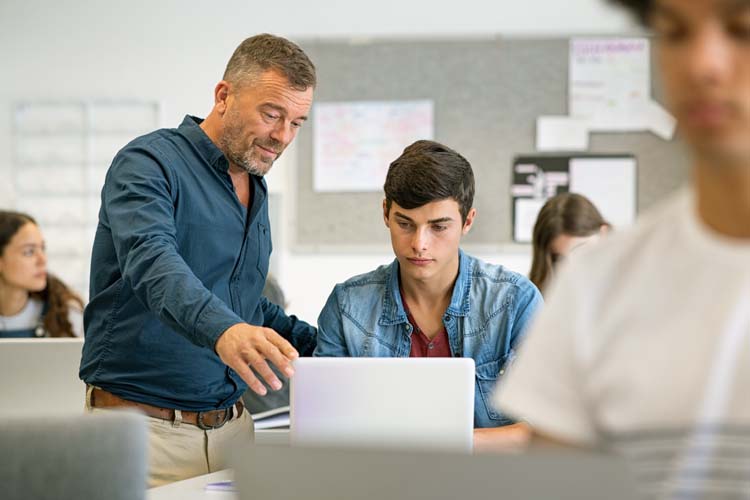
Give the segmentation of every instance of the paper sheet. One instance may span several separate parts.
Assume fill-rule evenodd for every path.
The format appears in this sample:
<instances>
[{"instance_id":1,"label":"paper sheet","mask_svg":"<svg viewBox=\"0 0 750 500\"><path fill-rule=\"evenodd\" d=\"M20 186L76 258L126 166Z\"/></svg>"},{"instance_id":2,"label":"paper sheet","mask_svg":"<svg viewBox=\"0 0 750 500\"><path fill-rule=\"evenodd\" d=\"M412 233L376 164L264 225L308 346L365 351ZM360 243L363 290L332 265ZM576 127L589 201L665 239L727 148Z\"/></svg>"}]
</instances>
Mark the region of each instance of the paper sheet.
<instances>
[{"instance_id":1,"label":"paper sheet","mask_svg":"<svg viewBox=\"0 0 750 500\"><path fill-rule=\"evenodd\" d=\"M314 177L313 181L315 191L381 191L388 167L402 152L405 147L419 139L432 139L434 134L433 101L423 100L419 101L375 101L322 103L315 105L313 121Z\"/></svg>"},{"instance_id":2,"label":"paper sheet","mask_svg":"<svg viewBox=\"0 0 750 500\"><path fill-rule=\"evenodd\" d=\"M533 229L538 214L547 199L542 198L519 198L515 200L514 223L514 240L518 242L531 242L532 239Z\"/></svg>"},{"instance_id":3,"label":"paper sheet","mask_svg":"<svg viewBox=\"0 0 750 500\"><path fill-rule=\"evenodd\" d=\"M255 430L290 427L290 406L284 406L278 408L258 413L252 415L254 423Z\"/></svg>"},{"instance_id":4,"label":"paper sheet","mask_svg":"<svg viewBox=\"0 0 750 500\"><path fill-rule=\"evenodd\" d=\"M583 155L572 154L528 156L518 157L514 160L513 174L510 192L513 199L514 214L513 225L513 240L519 242L528 242L532 240L533 228L539 211L545 202L551 197L564 192L574 192L584 195L594 203L605 218L618 229L634 223L637 209L637 159L630 155L607 156Z\"/></svg>"},{"instance_id":5,"label":"paper sheet","mask_svg":"<svg viewBox=\"0 0 750 500\"><path fill-rule=\"evenodd\" d=\"M569 55L569 115L589 121L589 131L630 131L649 130L666 139L671 138L674 131L674 124L667 112L651 98L650 44L647 38L577 38L571 40Z\"/></svg>"},{"instance_id":6,"label":"paper sheet","mask_svg":"<svg viewBox=\"0 0 750 500\"><path fill-rule=\"evenodd\" d=\"M636 216L636 190L637 186L636 169L636 161L632 158L573 158L570 162L570 181L569 190L583 195L589 198L599 210L603 217L616 228L622 228L633 223Z\"/></svg>"},{"instance_id":7,"label":"paper sheet","mask_svg":"<svg viewBox=\"0 0 750 500\"><path fill-rule=\"evenodd\" d=\"M584 151L588 149L589 141L588 123L585 119L581 119L564 116L542 116L537 118L536 137L536 149L539 151Z\"/></svg>"}]
</instances>

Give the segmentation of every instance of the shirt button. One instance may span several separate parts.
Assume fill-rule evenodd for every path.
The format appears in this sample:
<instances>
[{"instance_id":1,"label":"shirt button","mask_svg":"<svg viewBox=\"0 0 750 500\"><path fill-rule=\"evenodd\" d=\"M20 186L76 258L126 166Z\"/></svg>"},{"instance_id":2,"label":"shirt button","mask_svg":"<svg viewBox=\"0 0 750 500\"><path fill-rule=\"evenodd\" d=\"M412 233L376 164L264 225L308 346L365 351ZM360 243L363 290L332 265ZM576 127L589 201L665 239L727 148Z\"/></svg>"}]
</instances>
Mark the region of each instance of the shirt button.
<instances>
[{"instance_id":1,"label":"shirt button","mask_svg":"<svg viewBox=\"0 0 750 500\"><path fill-rule=\"evenodd\" d=\"M499 375L503 375L505 371L504 369L503 369L499 371Z\"/></svg>"},{"instance_id":2,"label":"shirt button","mask_svg":"<svg viewBox=\"0 0 750 500\"><path fill-rule=\"evenodd\" d=\"M428 346L428 349L432 349L434 348L434 344L432 343L431 342Z\"/></svg>"},{"instance_id":3,"label":"shirt button","mask_svg":"<svg viewBox=\"0 0 750 500\"><path fill-rule=\"evenodd\" d=\"M410 324L406 324L408 325L405 325L405 329L407 332L411 332L412 330L412 326Z\"/></svg>"},{"instance_id":4,"label":"shirt button","mask_svg":"<svg viewBox=\"0 0 750 500\"><path fill-rule=\"evenodd\" d=\"M444 317L444 321L446 322L450 322L451 320L451 316L447 315Z\"/></svg>"}]
</instances>

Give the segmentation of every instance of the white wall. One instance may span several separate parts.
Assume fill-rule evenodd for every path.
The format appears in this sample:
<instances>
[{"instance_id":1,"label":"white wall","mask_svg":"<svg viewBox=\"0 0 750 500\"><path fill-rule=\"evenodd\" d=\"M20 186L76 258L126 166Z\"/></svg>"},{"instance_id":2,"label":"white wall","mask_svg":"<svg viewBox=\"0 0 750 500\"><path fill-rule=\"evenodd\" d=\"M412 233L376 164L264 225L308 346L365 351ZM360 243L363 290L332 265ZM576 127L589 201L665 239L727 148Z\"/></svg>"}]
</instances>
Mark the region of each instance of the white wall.
<instances>
[{"instance_id":1,"label":"white wall","mask_svg":"<svg viewBox=\"0 0 750 500\"><path fill-rule=\"evenodd\" d=\"M162 103L164 126L176 126L184 114L206 115L212 105L212 91L232 50L240 40L254 33L266 31L294 38L458 37L611 34L632 31L632 25L623 14L608 7L605 0L553 0L495 1L465 0L439 6L432 0L337 1L333 0L272 2L179 0L84 1L0 0L0 199L0 207L15 207L17 194L12 182L12 110L18 101L102 99L156 99ZM392 259L388 249L372 254L301 254L290 251L286 236L295 222L287 218L280 224L284 230L275 246L281 269L280 280L287 293L291 311L313 322L334 283ZM479 256L525 273L529 262L525 247L481 250ZM269 179L272 191L291 194L294 151L275 166L275 171ZM287 216L294 212L286 206L282 213ZM294 203L287 195L284 203Z\"/></svg>"}]
</instances>

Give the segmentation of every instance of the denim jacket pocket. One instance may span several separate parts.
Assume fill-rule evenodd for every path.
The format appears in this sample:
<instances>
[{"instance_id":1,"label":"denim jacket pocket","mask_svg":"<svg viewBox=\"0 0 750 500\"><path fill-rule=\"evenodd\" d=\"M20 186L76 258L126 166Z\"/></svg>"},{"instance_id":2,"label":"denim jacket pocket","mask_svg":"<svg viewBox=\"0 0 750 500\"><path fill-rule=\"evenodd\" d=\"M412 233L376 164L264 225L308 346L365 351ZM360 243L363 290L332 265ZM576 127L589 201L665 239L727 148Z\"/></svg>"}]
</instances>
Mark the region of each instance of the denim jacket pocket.
<instances>
[{"instance_id":1,"label":"denim jacket pocket","mask_svg":"<svg viewBox=\"0 0 750 500\"><path fill-rule=\"evenodd\" d=\"M481 364L476 367L476 381L479 394L477 396L481 398L482 404L486 411L486 415L490 418L488 422L476 422L482 426L499 426L512 424L516 422L498 411L494 406L492 400L498 378L502 376L502 372L507 361L514 355L511 352L499 360Z\"/></svg>"}]
</instances>

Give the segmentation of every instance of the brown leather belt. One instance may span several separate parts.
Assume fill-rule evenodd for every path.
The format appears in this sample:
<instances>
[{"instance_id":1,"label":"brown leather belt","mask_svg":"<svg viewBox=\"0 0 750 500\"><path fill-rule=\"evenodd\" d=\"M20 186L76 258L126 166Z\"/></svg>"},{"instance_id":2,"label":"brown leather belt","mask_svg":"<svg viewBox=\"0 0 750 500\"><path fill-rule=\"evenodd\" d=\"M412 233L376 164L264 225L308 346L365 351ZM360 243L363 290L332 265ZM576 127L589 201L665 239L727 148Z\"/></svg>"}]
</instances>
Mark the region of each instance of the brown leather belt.
<instances>
[{"instance_id":1,"label":"brown leather belt","mask_svg":"<svg viewBox=\"0 0 750 500\"><path fill-rule=\"evenodd\" d=\"M94 387L92 391L90 403L92 407L101 408L132 407L137 409L151 417L174 422L175 418L175 410L153 406L148 404L130 401L122 398L102 389ZM237 408L237 417L242 415L244 408L243 402L240 398L234 405L227 408L200 412L192 411L181 411L182 422L194 425L204 430L218 429L233 418L233 408Z\"/></svg>"}]
</instances>

